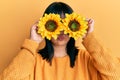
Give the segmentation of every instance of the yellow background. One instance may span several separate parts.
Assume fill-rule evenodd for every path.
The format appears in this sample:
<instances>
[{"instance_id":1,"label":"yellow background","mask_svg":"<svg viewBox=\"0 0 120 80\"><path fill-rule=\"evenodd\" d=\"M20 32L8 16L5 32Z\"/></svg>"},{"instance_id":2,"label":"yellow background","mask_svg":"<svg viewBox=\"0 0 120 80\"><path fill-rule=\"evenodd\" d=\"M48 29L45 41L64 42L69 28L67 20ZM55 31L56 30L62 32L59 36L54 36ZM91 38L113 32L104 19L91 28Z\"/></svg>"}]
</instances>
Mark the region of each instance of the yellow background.
<instances>
[{"instance_id":1,"label":"yellow background","mask_svg":"<svg viewBox=\"0 0 120 80\"><path fill-rule=\"evenodd\" d=\"M0 0L0 72L8 65L13 58L14 57L16 56L20 49L20 47L22 44L25 38L29 38L30 28L42 15L45 9L48 5L54 1L62 1L68 4L73 8L75 12L81 14L86 17L89 18L93 18L95 21L95 32L104 43L105 45L111 49L113 53L112 55L114 55L120 57L120 46L119 48L120 40L120 0Z\"/></svg>"}]
</instances>

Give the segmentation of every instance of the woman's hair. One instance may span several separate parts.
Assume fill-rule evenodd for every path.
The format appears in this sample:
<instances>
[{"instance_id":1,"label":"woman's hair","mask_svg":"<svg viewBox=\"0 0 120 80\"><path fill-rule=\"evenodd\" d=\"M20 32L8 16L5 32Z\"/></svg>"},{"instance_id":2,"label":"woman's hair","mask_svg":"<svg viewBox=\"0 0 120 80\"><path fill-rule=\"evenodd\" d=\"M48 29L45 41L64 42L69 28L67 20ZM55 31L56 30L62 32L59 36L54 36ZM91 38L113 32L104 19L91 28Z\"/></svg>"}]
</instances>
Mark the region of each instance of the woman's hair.
<instances>
[{"instance_id":1,"label":"woman's hair","mask_svg":"<svg viewBox=\"0 0 120 80\"><path fill-rule=\"evenodd\" d=\"M46 13L47 14L53 13L56 14L60 14L58 15L64 14L65 16L65 13L71 14L73 11L71 7L66 4L62 2L55 2L51 4L50 4L45 11L44 14ZM46 62L47 60L50 64L51 66L52 62L52 59L54 55L54 50L52 44L53 43L49 40L45 38L46 44L44 48L40 50L39 49L39 54L44 58L42 59L46 59ZM66 49L68 56L69 54L70 62L70 66L73 67L74 67L75 63L76 56L78 55L78 50L75 46L75 40L72 38L71 37L68 43L67 44Z\"/></svg>"}]
</instances>

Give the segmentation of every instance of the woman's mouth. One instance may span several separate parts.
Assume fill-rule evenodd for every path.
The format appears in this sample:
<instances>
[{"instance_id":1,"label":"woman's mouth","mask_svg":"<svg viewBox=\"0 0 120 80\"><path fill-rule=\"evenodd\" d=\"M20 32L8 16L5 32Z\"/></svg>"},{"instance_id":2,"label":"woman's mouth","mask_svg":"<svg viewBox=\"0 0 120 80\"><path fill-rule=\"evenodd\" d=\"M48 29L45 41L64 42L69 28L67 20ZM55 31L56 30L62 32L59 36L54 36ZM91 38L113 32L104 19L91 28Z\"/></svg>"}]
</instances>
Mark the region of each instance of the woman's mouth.
<instances>
[{"instance_id":1,"label":"woman's mouth","mask_svg":"<svg viewBox=\"0 0 120 80\"><path fill-rule=\"evenodd\" d=\"M57 40L60 40L61 41L65 39L65 35L64 34L60 34L60 36L59 34Z\"/></svg>"}]
</instances>

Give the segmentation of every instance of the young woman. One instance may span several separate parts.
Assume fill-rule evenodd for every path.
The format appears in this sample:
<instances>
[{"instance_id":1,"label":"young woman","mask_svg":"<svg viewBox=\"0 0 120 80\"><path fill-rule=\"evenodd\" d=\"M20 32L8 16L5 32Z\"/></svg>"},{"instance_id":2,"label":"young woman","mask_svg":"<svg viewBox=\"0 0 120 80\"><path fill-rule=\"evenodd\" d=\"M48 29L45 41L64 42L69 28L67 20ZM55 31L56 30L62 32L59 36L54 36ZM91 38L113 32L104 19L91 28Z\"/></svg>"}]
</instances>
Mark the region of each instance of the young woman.
<instances>
[{"instance_id":1,"label":"young woman","mask_svg":"<svg viewBox=\"0 0 120 80\"><path fill-rule=\"evenodd\" d=\"M34 24L31 29L31 34L30 39L26 39L23 45L22 44L22 48L18 55L14 58L10 65L3 71L0 76L0 80L120 80L120 74L119 76L120 71L118 67L120 66L119 62L116 57L111 56L109 51L106 50L96 38L93 33L94 28L94 21L91 19L86 19L88 22L88 26L87 33L84 35L82 44L83 44L86 49L86 50L79 49L75 47L75 41L74 39L69 37L69 34L64 34L64 31L61 31L57 39L52 38L51 40L46 39L48 38L43 39L37 32L38 29L37 24L39 23ZM62 19L63 19L67 16L65 16L66 13L71 14L73 13L73 11L71 7L64 3L60 2L55 2L48 6L48 7L45 11L46 14L54 13L55 14L59 14ZM39 45L44 39L46 43L44 48L40 50L39 49Z\"/></svg>"}]
</instances>

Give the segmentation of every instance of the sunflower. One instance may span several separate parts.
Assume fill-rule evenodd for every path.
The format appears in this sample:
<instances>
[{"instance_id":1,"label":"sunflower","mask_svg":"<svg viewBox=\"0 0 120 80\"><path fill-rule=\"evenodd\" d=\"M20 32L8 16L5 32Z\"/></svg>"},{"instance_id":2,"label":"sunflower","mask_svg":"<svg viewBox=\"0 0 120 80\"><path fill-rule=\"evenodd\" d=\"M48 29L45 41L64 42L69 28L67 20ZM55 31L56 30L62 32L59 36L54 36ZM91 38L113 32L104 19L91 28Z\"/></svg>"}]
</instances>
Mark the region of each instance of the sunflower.
<instances>
[{"instance_id":1,"label":"sunflower","mask_svg":"<svg viewBox=\"0 0 120 80\"><path fill-rule=\"evenodd\" d=\"M78 14L74 13L71 14L66 14L66 18L62 20L65 27L64 30L64 34L69 34L69 37L73 37L76 41L79 37L82 38L82 36L86 33L87 33L86 29L88 28L88 22L85 20L87 19Z\"/></svg>"},{"instance_id":2,"label":"sunflower","mask_svg":"<svg viewBox=\"0 0 120 80\"><path fill-rule=\"evenodd\" d=\"M61 29L62 30L61 26L62 28L62 23L59 21L61 20L60 15L56 14L45 14L45 16L41 18L40 19L38 25L38 34L39 34L43 37L41 38L45 38L45 37L50 40L53 36L54 39L57 39L57 35L60 34Z\"/></svg>"}]
</instances>

